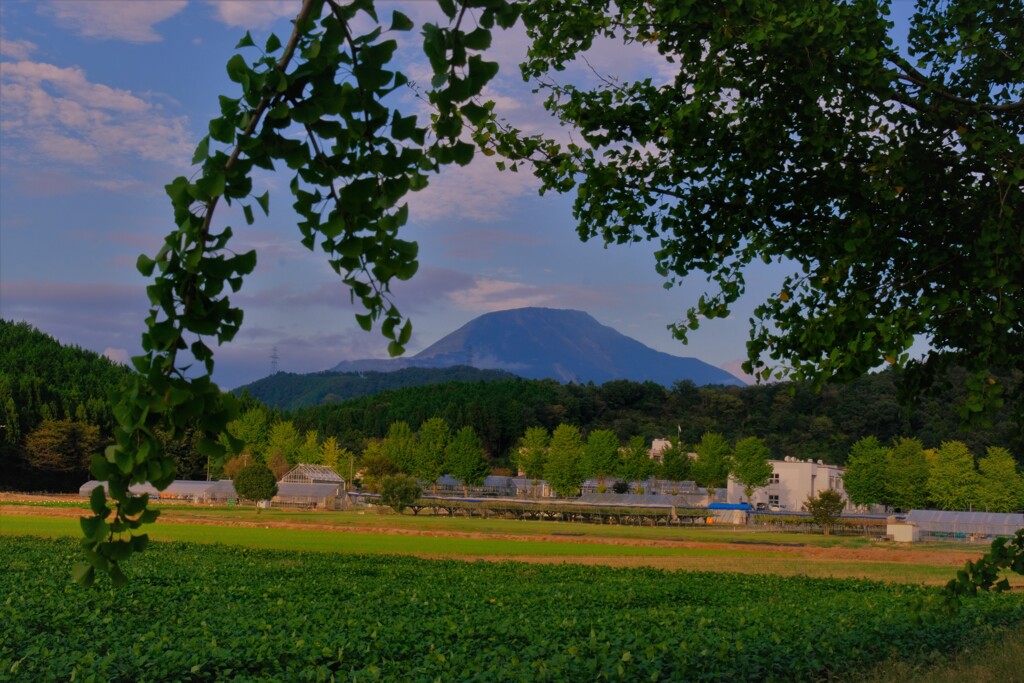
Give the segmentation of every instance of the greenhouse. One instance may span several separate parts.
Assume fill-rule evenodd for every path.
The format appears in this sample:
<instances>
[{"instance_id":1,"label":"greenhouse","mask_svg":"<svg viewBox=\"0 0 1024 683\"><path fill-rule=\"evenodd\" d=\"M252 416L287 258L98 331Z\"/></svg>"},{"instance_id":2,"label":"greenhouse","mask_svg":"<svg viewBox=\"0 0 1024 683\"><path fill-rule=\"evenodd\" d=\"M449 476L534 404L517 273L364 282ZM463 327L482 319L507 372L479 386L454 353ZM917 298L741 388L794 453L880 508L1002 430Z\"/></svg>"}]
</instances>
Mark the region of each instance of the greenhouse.
<instances>
[{"instance_id":1,"label":"greenhouse","mask_svg":"<svg viewBox=\"0 0 1024 683\"><path fill-rule=\"evenodd\" d=\"M968 540L982 540L1002 536L1011 536L1019 529L1024 528L1024 514L998 513L963 511L917 510L912 510L905 515L905 521L917 526L922 535L938 539L945 538Z\"/></svg>"}]
</instances>

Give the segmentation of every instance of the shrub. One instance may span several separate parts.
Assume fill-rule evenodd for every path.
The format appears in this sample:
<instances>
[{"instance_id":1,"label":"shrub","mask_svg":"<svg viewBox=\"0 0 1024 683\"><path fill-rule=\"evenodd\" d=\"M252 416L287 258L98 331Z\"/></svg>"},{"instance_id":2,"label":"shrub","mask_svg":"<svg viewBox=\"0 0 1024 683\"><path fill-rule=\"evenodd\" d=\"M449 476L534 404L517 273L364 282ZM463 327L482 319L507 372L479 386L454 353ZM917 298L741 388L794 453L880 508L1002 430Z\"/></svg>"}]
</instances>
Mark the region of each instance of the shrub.
<instances>
[{"instance_id":1,"label":"shrub","mask_svg":"<svg viewBox=\"0 0 1024 683\"><path fill-rule=\"evenodd\" d=\"M421 494L421 490L415 479L407 475L400 474L384 477L381 481L381 502L391 507L396 512L401 514L405 508L419 498Z\"/></svg>"}]
</instances>

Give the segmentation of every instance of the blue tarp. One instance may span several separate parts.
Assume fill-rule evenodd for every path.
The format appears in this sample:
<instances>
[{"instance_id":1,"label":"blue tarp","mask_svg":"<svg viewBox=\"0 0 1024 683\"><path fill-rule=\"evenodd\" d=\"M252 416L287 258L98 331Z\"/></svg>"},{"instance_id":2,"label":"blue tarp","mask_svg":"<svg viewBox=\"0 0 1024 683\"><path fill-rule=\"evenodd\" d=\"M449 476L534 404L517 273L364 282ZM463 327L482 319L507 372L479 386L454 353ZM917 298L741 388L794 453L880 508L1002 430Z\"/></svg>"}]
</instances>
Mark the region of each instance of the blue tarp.
<instances>
[{"instance_id":1,"label":"blue tarp","mask_svg":"<svg viewBox=\"0 0 1024 683\"><path fill-rule=\"evenodd\" d=\"M708 505L708 510L734 510L751 511L751 506L747 503L741 503L735 504L714 502Z\"/></svg>"}]
</instances>

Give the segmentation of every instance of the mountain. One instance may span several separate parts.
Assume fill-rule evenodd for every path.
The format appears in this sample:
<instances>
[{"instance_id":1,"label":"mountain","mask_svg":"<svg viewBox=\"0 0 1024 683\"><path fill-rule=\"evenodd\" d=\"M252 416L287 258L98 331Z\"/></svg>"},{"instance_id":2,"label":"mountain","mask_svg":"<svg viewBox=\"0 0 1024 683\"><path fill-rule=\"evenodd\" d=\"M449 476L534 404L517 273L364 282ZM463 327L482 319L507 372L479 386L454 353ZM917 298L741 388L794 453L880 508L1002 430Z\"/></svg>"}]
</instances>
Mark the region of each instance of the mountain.
<instances>
[{"instance_id":1,"label":"mountain","mask_svg":"<svg viewBox=\"0 0 1024 683\"><path fill-rule=\"evenodd\" d=\"M333 367L334 371L387 371L410 367L446 367L466 365L482 369L503 370L528 379L554 379L565 382L602 384L610 380L650 381L669 387L681 380L689 380L698 385L745 385L742 381L723 370L694 358L680 357L657 351L598 322L583 311L540 308L522 308L484 314L415 355L405 359L344 361Z\"/></svg>"}]
</instances>

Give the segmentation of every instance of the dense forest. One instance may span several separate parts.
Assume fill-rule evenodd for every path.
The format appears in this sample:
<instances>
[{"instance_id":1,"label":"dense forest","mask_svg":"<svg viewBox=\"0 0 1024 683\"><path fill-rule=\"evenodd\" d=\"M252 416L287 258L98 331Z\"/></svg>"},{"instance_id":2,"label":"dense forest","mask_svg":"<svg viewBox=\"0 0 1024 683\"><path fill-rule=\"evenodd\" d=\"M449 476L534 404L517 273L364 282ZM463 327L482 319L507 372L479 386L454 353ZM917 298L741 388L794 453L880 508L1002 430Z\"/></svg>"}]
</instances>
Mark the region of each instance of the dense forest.
<instances>
[{"instance_id":1,"label":"dense forest","mask_svg":"<svg viewBox=\"0 0 1024 683\"><path fill-rule=\"evenodd\" d=\"M65 346L27 324L0 320L0 467L0 487L16 486L20 488L65 488L81 484L88 475L88 459L112 433L113 419L107 393L121 385L130 371L100 355L74 346Z\"/></svg>"},{"instance_id":2,"label":"dense forest","mask_svg":"<svg viewBox=\"0 0 1024 683\"><path fill-rule=\"evenodd\" d=\"M388 372L373 371L361 372L344 372L326 371L317 373L299 374L279 372L235 390L240 395L244 392L268 407L284 410L296 410L307 407L340 402L345 400L408 387L432 385L453 382L481 382L515 379L514 375L504 371L479 369L465 365L442 368L430 368L410 367Z\"/></svg>"},{"instance_id":3,"label":"dense forest","mask_svg":"<svg viewBox=\"0 0 1024 683\"><path fill-rule=\"evenodd\" d=\"M689 382L679 382L670 391L656 384L617 380L600 385L563 385L554 381L517 379L495 382L457 383L392 391L335 404L299 410L290 416L298 430L334 435L344 447L358 451L364 439L384 437L391 423L402 421L415 426L432 417L441 417L455 430L467 425L474 429L495 461L505 464L508 453L529 426L542 426L550 431L563 422L578 426L584 434L599 429L612 429L623 442L638 434L648 441L661 436L694 445L705 432L719 432L731 441L748 436L762 437L776 456L811 457L843 465L853 443L868 435L887 443L899 437L915 437L930 448L950 440L961 440L977 453L992 445L1008 447L1019 459L1024 452L1024 436L1010 406L993 415L990 428L965 432L955 408L960 401L961 384L954 376L948 387L922 399L916 407L901 406L897 399L894 371L866 376L846 386L828 386L818 393L802 385L776 384L742 387L697 387ZM1015 385L1021 384L1019 374L1012 378Z\"/></svg>"}]
</instances>

